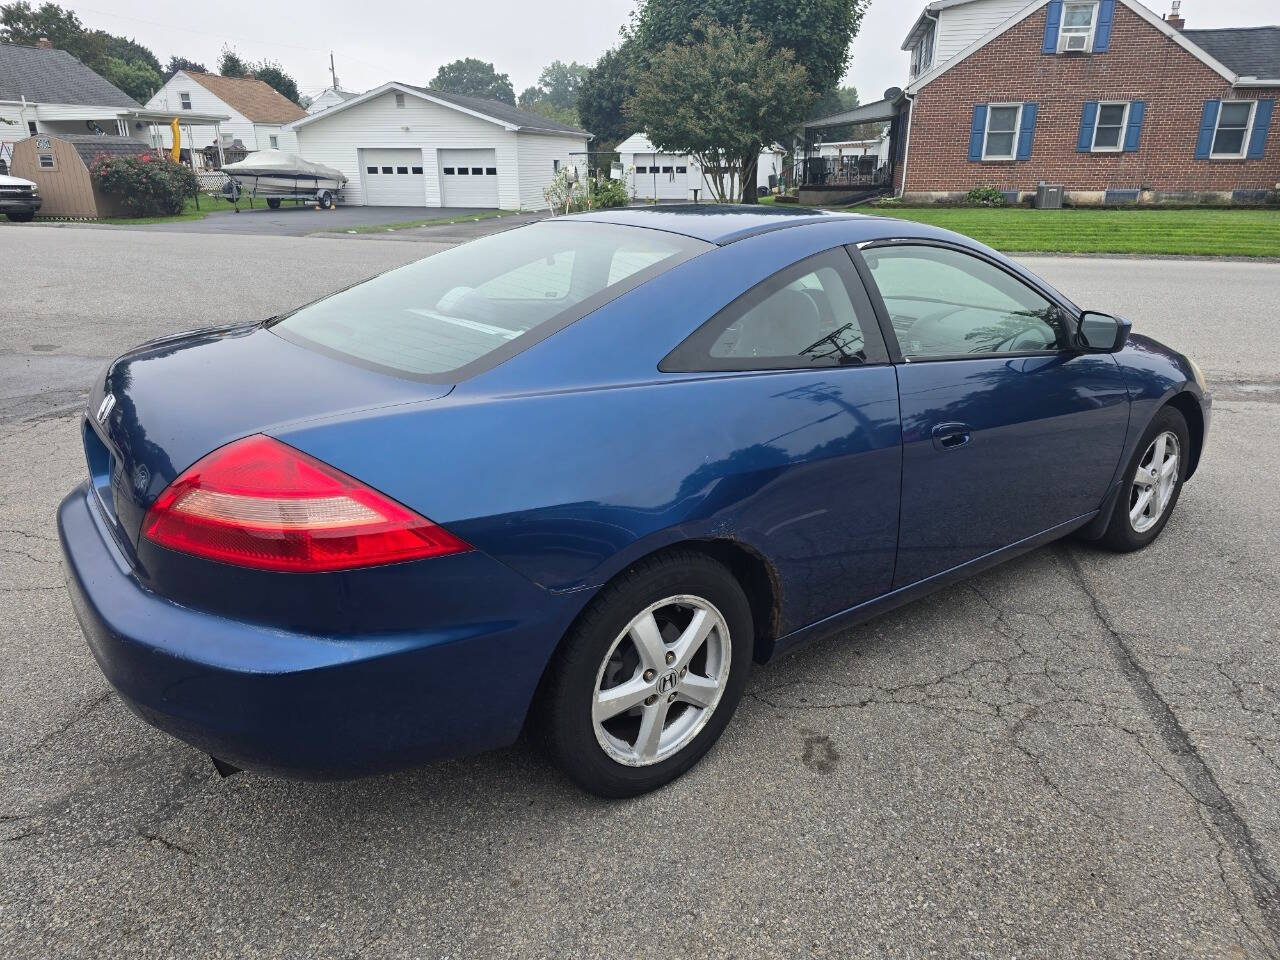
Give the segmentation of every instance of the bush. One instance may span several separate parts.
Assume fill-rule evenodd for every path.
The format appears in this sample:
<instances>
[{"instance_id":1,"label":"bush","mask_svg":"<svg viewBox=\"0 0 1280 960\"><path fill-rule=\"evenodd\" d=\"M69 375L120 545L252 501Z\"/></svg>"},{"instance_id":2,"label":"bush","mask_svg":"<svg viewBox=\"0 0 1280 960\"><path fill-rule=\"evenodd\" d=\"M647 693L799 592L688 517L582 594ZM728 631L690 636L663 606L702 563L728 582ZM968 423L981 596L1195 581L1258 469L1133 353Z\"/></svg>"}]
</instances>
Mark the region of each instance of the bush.
<instances>
[{"instance_id":1,"label":"bush","mask_svg":"<svg viewBox=\"0 0 1280 960\"><path fill-rule=\"evenodd\" d=\"M598 209L627 206L631 199L626 181L607 178L602 178L593 182L591 186L591 207Z\"/></svg>"},{"instance_id":2,"label":"bush","mask_svg":"<svg viewBox=\"0 0 1280 960\"><path fill-rule=\"evenodd\" d=\"M117 198L130 215L139 216L175 215L183 212L186 200L197 192L198 180L193 171L163 154L144 153L139 155L125 156L97 155L90 166L91 174L104 193Z\"/></svg>"},{"instance_id":3,"label":"bush","mask_svg":"<svg viewBox=\"0 0 1280 960\"><path fill-rule=\"evenodd\" d=\"M993 207L1005 206L1006 202L1003 193L998 189L991 187L976 187L968 192L965 198L965 204L970 206Z\"/></svg>"}]
</instances>

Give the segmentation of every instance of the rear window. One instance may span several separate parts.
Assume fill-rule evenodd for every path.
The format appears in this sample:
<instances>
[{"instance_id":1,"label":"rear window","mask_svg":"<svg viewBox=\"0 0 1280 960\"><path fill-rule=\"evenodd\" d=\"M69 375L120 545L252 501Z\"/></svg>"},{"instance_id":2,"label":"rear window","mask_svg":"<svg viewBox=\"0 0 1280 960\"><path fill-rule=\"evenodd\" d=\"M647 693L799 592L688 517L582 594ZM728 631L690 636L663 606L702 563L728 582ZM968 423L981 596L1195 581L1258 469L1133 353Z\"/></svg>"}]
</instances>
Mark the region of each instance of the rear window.
<instances>
[{"instance_id":1,"label":"rear window","mask_svg":"<svg viewBox=\"0 0 1280 960\"><path fill-rule=\"evenodd\" d=\"M275 322L270 329L285 338L358 363L421 378L453 381L497 364L631 288L711 247L703 241L655 230L585 222L562 221L541 223L476 240L382 275L300 309Z\"/></svg>"}]
</instances>

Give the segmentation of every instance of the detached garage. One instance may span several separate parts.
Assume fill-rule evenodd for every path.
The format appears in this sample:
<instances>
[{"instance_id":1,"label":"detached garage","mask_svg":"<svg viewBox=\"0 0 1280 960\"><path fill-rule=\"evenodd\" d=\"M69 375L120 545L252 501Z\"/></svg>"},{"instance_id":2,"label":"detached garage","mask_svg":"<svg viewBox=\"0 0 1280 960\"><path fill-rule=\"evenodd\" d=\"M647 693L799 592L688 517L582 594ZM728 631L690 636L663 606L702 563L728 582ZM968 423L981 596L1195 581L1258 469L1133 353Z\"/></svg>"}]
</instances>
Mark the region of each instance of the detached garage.
<instances>
[{"instance_id":1,"label":"detached garage","mask_svg":"<svg viewBox=\"0 0 1280 960\"><path fill-rule=\"evenodd\" d=\"M347 204L467 208L546 209L543 193L559 169L571 165L573 156L585 153L590 133L502 103L392 82L295 122L290 129L297 133L299 153L303 158L337 168L348 175L344 198Z\"/></svg>"}]
</instances>

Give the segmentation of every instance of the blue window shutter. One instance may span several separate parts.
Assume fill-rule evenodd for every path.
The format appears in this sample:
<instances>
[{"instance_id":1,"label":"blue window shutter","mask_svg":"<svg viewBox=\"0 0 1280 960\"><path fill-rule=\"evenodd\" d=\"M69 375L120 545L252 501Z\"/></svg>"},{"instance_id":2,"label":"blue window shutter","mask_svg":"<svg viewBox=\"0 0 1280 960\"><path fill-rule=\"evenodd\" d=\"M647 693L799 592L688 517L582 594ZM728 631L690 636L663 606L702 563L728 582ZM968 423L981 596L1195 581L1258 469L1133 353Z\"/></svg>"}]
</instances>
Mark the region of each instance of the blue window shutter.
<instances>
[{"instance_id":1,"label":"blue window shutter","mask_svg":"<svg viewBox=\"0 0 1280 960\"><path fill-rule=\"evenodd\" d=\"M1017 160L1022 161L1030 159L1033 144L1035 125L1039 106L1035 103L1025 103L1023 107L1016 154Z\"/></svg>"},{"instance_id":2,"label":"blue window shutter","mask_svg":"<svg viewBox=\"0 0 1280 960\"><path fill-rule=\"evenodd\" d=\"M1099 105L1099 101L1086 101L1083 106L1082 117L1077 146L1078 152L1091 152Z\"/></svg>"},{"instance_id":3,"label":"blue window shutter","mask_svg":"<svg viewBox=\"0 0 1280 960\"><path fill-rule=\"evenodd\" d=\"M1093 52L1107 52L1109 45L1114 15L1115 0L1100 0L1097 15L1098 19L1094 37Z\"/></svg>"},{"instance_id":4,"label":"blue window shutter","mask_svg":"<svg viewBox=\"0 0 1280 960\"><path fill-rule=\"evenodd\" d=\"M1047 15L1042 52L1046 54L1053 54L1057 52L1059 33L1062 18L1063 8L1063 0L1051 0L1047 8Z\"/></svg>"},{"instance_id":5,"label":"blue window shutter","mask_svg":"<svg viewBox=\"0 0 1280 960\"><path fill-rule=\"evenodd\" d=\"M1207 100L1205 102L1196 146L1195 157L1202 160L1209 159L1216 128L1220 106L1220 100Z\"/></svg>"},{"instance_id":6,"label":"blue window shutter","mask_svg":"<svg viewBox=\"0 0 1280 960\"><path fill-rule=\"evenodd\" d=\"M1141 134L1145 113L1145 101L1134 101L1130 104L1128 120L1123 146L1124 152L1138 152Z\"/></svg>"},{"instance_id":7,"label":"blue window shutter","mask_svg":"<svg viewBox=\"0 0 1280 960\"><path fill-rule=\"evenodd\" d=\"M969 148L969 160L973 162L980 162L982 158L986 123L987 119L987 105L983 104L974 105Z\"/></svg>"},{"instance_id":8,"label":"blue window shutter","mask_svg":"<svg viewBox=\"0 0 1280 960\"><path fill-rule=\"evenodd\" d=\"M1263 157L1268 136L1274 108L1274 100L1270 99L1258 100L1255 114L1254 123L1247 154L1248 159L1258 159Z\"/></svg>"}]
</instances>

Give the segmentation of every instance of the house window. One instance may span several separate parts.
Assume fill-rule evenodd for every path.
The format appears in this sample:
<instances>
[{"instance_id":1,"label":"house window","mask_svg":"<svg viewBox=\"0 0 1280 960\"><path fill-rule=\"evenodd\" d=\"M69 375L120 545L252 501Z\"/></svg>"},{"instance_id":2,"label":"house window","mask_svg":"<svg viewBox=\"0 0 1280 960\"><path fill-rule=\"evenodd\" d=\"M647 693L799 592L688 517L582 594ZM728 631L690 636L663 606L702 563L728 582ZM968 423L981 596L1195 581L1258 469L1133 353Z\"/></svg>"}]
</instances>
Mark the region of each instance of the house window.
<instances>
[{"instance_id":1,"label":"house window","mask_svg":"<svg viewBox=\"0 0 1280 960\"><path fill-rule=\"evenodd\" d=\"M688 171L686 166L676 166L674 171L678 174L684 174Z\"/></svg>"},{"instance_id":2,"label":"house window","mask_svg":"<svg viewBox=\"0 0 1280 960\"><path fill-rule=\"evenodd\" d=\"M423 167L419 166L413 166L411 169L412 174L417 175L421 175L423 172Z\"/></svg>"},{"instance_id":3,"label":"house window","mask_svg":"<svg viewBox=\"0 0 1280 960\"><path fill-rule=\"evenodd\" d=\"M1222 103L1219 113L1212 148L1211 156L1215 158L1239 158L1244 156L1256 106L1256 101L1228 101Z\"/></svg>"},{"instance_id":4,"label":"house window","mask_svg":"<svg viewBox=\"0 0 1280 960\"><path fill-rule=\"evenodd\" d=\"M1059 33L1058 52L1088 52L1092 50L1097 20L1097 2L1070 2L1064 4L1062 22Z\"/></svg>"},{"instance_id":5,"label":"house window","mask_svg":"<svg viewBox=\"0 0 1280 960\"><path fill-rule=\"evenodd\" d=\"M402 175L408 175L409 171L408 166L400 166L396 168L396 173Z\"/></svg>"},{"instance_id":6,"label":"house window","mask_svg":"<svg viewBox=\"0 0 1280 960\"><path fill-rule=\"evenodd\" d=\"M560 169L560 159L553 159L553 173L558 173Z\"/></svg>"},{"instance_id":7,"label":"house window","mask_svg":"<svg viewBox=\"0 0 1280 960\"><path fill-rule=\"evenodd\" d=\"M457 167L457 175L469 175L469 167Z\"/></svg>"},{"instance_id":8,"label":"house window","mask_svg":"<svg viewBox=\"0 0 1280 960\"><path fill-rule=\"evenodd\" d=\"M182 110L192 110L191 94L188 92L179 92L180 106Z\"/></svg>"},{"instance_id":9,"label":"house window","mask_svg":"<svg viewBox=\"0 0 1280 960\"><path fill-rule=\"evenodd\" d=\"M279 149L278 135L269 135L269 145L271 149Z\"/></svg>"},{"instance_id":10,"label":"house window","mask_svg":"<svg viewBox=\"0 0 1280 960\"><path fill-rule=\"evenodd\" d=\"M673 167L669 166L663 166L660 171L665 174L673 174Z\"/></svg>"},{"instance_id":11,"label":"house window","mask_svg":"<svg viewBox=\"0 0 1280 960\"><path fill-rule=\"evenodd\" d=\"M455 167L444 167L442 172L446 175L455 175Z\"/></svg>"},{"instance_id":12,"label":"house window","mask_svg":"<svg viewBox=\"0 0 1280 960\"><path fill-rule=\"evenodd\" d=\"M381 166L381 172L388 175L393 173L393 167L389 166Z\"/></svg>"},{"instance_id":13,"label":"house window","mask_svg":"<svg viewBox=\"0 0 1280 960\"><path fill-rule=\"evenodd\" d=\"M1011 160L1015 158L1018 132L1023 104L1006 104L1004 105L991 105L988 110L982 157L985 160Z\"/></svg>"},{"instance_id":14,"label":"house window","mask_svg":"<svg viewBox=\"0 0 1280 960\"><path fill-rule=\"evenodd\" d=\"M485 175L493 176L497 176L497 171L496 167L486 167L485 170Z\"/></svg>"},{"instance_id":15,"label":"house window","mask_svg":"<svg viewBox=\"0 0 1280 960\"><path fill-rule=\"evenodd\" d=\"M402 93L396 93L394 96L395 106L398 108L404 108L405 104L405 95Z\"/></svg>"},{"instance_id":16,"label":"house window","mask_svg":"<svg viewBox=\"0 0 1280 960\"><path fill-rule=\"evenodd\" d=\"M368 166L365 171L369 174L378 174L378 166Z\"/></svg>"},{"instance_id":17,"label":"house window","mask_svg":"<svg viewBox=\"0 0 1280 960\"><path fill-rule=\"evenodd\" d=\"M1124 135L1128 120L1130 104L1126 102L1120 103L1103 103L1099 104L1093 142L1091 148L1093 152L1113 152L1123 150Z\"/></svg>"},{"instance_id":18,"label":"house window","mask_svg":"<svg viewBox=\"0 0 1280 960\"><path fill-rule=\"evenodd\" d=\"M48 154L43 153L39 154L38 161L40 169L44 169L51 170L56 169L56 164L54 155L50 153Z\"/></svg>"},{"instance_id":19,"label":"house window","mask_svg":"<svg viewBox=\"0 0 1280 960\"><path fill-rule=\"evenodd\" d=\"M636 166L634 171L638 174L644 174L648 172L648 166Z\"/></svg>"},{"instance_id":20,"label":"house window","mask_svg":"<svg viewBox=\"0 0 1280 960\"><path fill-rule=\"evenodd\" d=\"M29 135L33 136L37 134L37 125L35 121L27 121Z\"/></svg>"}]
</instances>

